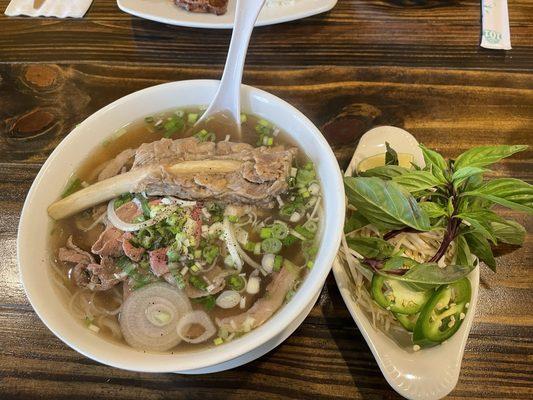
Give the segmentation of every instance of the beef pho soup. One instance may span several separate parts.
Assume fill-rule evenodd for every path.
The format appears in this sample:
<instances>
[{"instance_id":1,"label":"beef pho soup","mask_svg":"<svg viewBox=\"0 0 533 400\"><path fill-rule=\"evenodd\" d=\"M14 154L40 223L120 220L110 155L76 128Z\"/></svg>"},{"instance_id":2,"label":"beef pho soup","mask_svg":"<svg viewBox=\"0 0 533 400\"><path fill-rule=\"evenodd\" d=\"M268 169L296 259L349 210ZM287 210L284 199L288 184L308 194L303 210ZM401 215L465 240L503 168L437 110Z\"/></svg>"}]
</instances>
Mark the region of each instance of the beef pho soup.
<instances>
[{"instance_id":1,"label":"beef pho soup","mask_svg":"<svg viewBox=\"0 0 533 400\"><path fill-rule=\"evenodd\" d=\"M222 345L262 325L291 298L313 264L317 252L321 219L321 194L314 167L304 153L269 121L242 114L242 134L240 138L231 138L222 120L214 120L204 129L191 136L186 135L202 113L201 109L170 111L147 117L120 130L98 148L75 172L67 185L63 198L49 207L49 214L56 220L51 239L54 256L55 279L73 315L95 333L109 339L123 342L139 350L153 352L177 352Z\"/></svg>"}]
</instances>

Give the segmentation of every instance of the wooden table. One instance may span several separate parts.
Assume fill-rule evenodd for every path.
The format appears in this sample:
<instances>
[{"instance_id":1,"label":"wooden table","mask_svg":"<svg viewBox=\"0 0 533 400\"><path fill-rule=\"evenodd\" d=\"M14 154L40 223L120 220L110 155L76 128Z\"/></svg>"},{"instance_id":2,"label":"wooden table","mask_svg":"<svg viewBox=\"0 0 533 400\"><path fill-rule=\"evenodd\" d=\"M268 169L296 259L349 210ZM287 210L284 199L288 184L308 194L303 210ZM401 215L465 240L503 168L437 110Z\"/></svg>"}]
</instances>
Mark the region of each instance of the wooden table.
<instances>
[{"instance_id":1,"label":"wooden table","mask_svg":"<svg viewBox=\"0 0 533 400\"><path fill-rule=\"evenodd\" d=\"M236 370L205 376L152 375L118 370L95 363L67 347L43 325L30 306L19 283L15 249L18 220L24 197L44 160L75 125L106 104L139 89L167 81L220 76L230 36L230 32L177 28L135 18L120 12L112 0L96 0L83 20L0 18L0 399L112 399L138 399L285 398L304 399L327 398L390 399L399 397L385 382L368 348L346 310L331 275L311 315L286 342L262 358ZM470 146L491 143L533 143L533 0L510 1L512 52L483 50L479 46L480 1L341 0L332 12L296 22L257 29L252 39L244 81L271 92L295 105L321 127L338 157L341 166L345 166L361 134L374 125L387 124L403 127L416 135L420 141L453 157ZM525 246L517 251L502 250L497 275L483 267L480 300L464 358L460 381L450 398L533 398L533 272L533 220L518 216L529 232ZM533 150L498 165L495 173L533 181ZM0 10L5 10L8 0L0 0Z\"/></svg>"}]
</instances>

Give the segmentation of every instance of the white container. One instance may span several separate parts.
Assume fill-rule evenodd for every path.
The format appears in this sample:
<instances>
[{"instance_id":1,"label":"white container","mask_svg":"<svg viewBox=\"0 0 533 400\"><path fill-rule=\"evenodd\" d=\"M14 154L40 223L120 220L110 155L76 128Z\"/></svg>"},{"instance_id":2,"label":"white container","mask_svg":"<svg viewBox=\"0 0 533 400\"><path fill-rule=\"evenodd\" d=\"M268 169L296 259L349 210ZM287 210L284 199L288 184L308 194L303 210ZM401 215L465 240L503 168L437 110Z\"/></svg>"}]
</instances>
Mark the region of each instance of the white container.
<instances>
[{"instance_id":1,"label":"white container","mask_svg":"<svg viewBox=\"0 0 533 400\"><path fill-rule=\"evenodd\" d=\"M41 319L53 333L69 346L93 360L122 369L147 372L172 372L205 373L235 367L258 357L279 344L294 331L313 306L334 260L339 245L344 219L344 193L341 173L333 153L318 129L299 111L279 98L256 88L242 85L242 111L268 119L290 135L300 146L315 164L322 185L323 211L322 241L314 266L292 300L263 325L233 342L191 354L160 354L144 353L127 346L106 340L95 334L73 317L53 286L49 261L52 256L48 243L52 223L46 212L47 207L59 197L70 175L91 152L115 131L131 122L164 110L209 104L217 89L219 81L207 80L192 80L169 83L144 89L118 100L95 113L74 129L54 151L39 172L26 198L20 221L17 243L18 259L21 279L30 302Z\"/></svg>"},{"instance_id":2,"label":"white container","mask_svg":"<svg viewBox=\"0 0 533 400\"><path fill-rule=\"evenodd\" d=\"M332 268L337 284L346 305L372 352L384 376L393 389L406 398L414 400L434 400L442 398L452 391L457 384L466 343L472 324L479 292L479 267L475 268L468 277L472 286L472 295L468 311L460 328L453 336L443 343L434 347L414 351L412 347L401 347L397 342L380 330L374 327L367 315L352 296L353 286L348 275L347 266L337 257ZM389 143L391 147L399 153L413 154L413 162L421 167L425 166L423 155L415 138L405 130L390 126L383 126L372 129L362 136L352 159L346 171L346 176L352 176L361 161L376 155L385 153L385 142Z\"/></svg>"}]
</instances>

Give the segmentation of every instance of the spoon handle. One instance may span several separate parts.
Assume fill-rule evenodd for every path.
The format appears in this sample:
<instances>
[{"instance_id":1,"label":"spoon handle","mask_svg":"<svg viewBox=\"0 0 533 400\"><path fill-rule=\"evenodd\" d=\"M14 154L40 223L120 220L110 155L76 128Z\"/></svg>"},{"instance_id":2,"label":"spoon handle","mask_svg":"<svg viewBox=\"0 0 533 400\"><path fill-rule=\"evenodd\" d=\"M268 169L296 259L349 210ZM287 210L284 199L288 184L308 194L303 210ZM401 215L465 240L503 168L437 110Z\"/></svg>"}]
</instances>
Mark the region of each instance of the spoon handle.
<instances>
[{"instance_id":1,"label":"spoon handle","mask_svg":"<svg viewBox=\"0 0 533 400\"><path fill-rule=\"evenodd\" d=\"M212 115L218 112L228 112L240 128L240 89L246 55L251 35L258 16L266 0L238 0L236 7L234 26L230 45L226 63L220 85L214 99L205 115Z\"/></svg>"}]
</instances>

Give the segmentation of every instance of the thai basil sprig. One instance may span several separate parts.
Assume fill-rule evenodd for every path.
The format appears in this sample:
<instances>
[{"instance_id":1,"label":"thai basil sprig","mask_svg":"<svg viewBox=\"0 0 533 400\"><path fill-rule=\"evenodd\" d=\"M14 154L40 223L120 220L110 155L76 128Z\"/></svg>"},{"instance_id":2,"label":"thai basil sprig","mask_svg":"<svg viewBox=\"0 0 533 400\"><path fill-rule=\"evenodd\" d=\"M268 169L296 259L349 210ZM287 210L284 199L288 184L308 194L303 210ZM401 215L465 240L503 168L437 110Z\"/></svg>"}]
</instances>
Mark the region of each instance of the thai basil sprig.
<instances>
[{"instance_id":1,"label":"thai basil sprig","mask_svg":"<svg viewBox=\"0 0 533 400\"><path fill-rule=\"evenodd\" d=\"M377 273L414 283L443 284L467 275L473 267L473 254L495 271L496 265L491 247L501 242L516 245L522 245L526 230L514 220L502 218L491 209L497 205L533 215L533 186L519 179L507 178L487 179L483 176L489 171L488 166L527 148L520 145L483 146L470 149L453 160L445 160L440 154L421 145L426 165L423 169L416 166L410 169L399 166L396 152L387 145L386 165L368 170L354 177L345 177L345 185L348 201L358 210L351 212L346 221L345 228L346 233L370 224L380 230L383 238L361 238L348 240L349 246L365 257L362 263ZM445 234L440 247L428 263L420 264L407 258L396 255L387 240L402 232L420 232L429 231L437 228L445 228ZM456 241L457 249L456 265L438 268L437 262L444 256L452 241Z\"/></svg>"}]
</instances>

